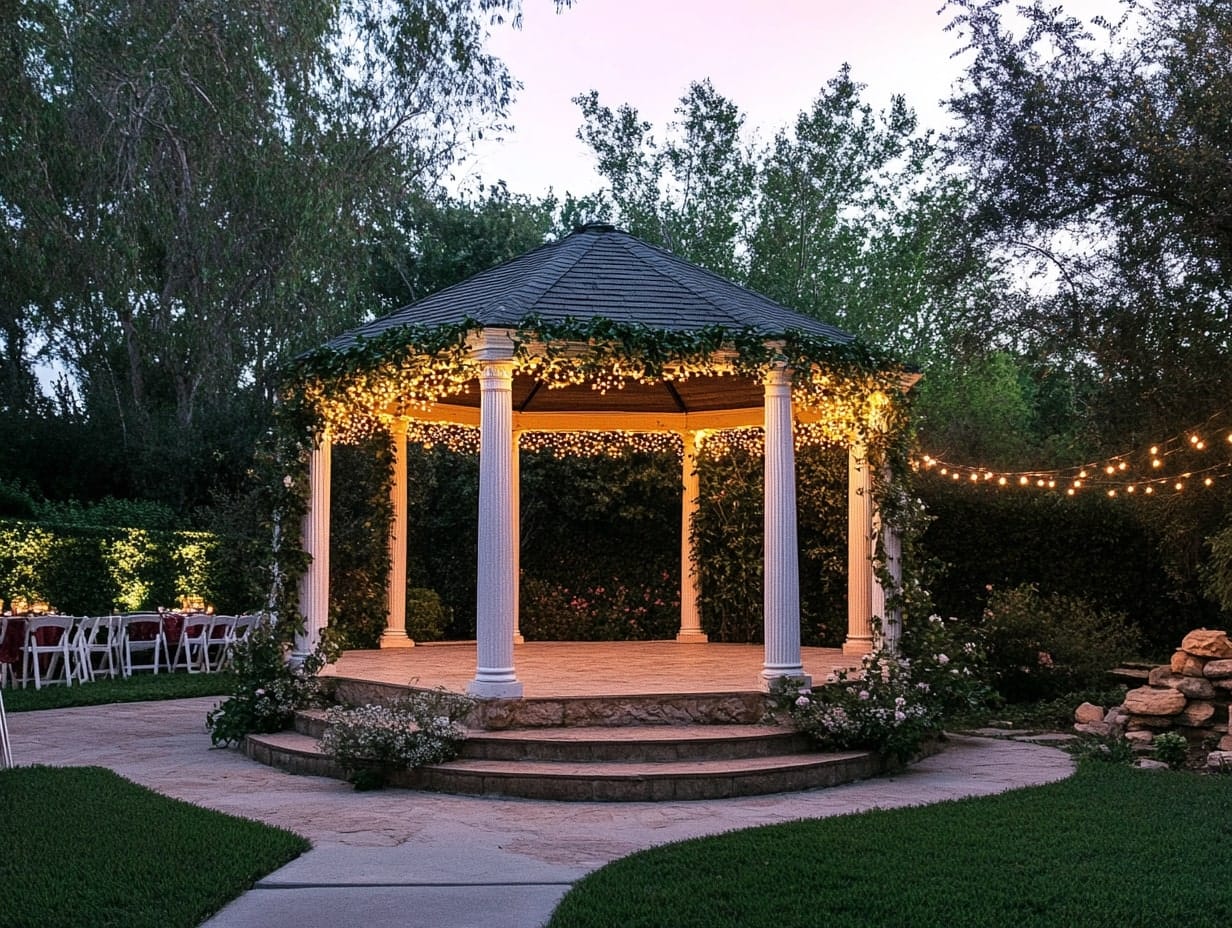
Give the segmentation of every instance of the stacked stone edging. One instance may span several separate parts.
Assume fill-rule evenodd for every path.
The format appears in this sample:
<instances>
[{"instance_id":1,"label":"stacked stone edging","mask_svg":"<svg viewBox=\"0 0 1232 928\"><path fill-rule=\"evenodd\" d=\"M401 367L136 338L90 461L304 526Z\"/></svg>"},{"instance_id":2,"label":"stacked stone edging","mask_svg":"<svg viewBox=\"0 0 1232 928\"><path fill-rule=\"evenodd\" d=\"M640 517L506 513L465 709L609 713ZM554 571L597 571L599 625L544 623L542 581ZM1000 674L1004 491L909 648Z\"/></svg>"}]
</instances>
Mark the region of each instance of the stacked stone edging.
<instances>
[{"instance_id":1,"label":"stacked stone edging","mask_svg":"<svg viewBox=\"0 0 1232 928\"><path fill-rule=\"evenodd\" d=\"M1079 706L1075 714L1077 731L1088 734L1123 737L1144 748L1149 747L1157 734L1167 731L1181 733L1194 745L1215 744L1216 749L1208 754L1207 765L1213 768L1232 768L1232 722L1228 708L1232 702L1232 643L1226 631L1198 629L1187 634L1169 663L1149 670L1147 685L1127 691L1123 704L1107 711L1089 703Z\"/></svg>"}]
</instances>

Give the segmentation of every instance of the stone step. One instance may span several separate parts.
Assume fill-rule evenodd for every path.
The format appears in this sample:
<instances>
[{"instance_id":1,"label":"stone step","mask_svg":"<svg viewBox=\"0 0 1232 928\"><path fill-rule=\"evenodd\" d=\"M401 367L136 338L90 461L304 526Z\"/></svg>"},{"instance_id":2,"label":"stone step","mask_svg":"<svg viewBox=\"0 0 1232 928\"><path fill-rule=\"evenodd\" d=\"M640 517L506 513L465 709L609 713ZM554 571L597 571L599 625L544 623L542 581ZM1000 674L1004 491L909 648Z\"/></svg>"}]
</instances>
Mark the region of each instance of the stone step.
<instances>
[{"instance_id":1,"label":"stone step","mask_svg":"<svg viewBox=\"0 0 1232 928\"><path fill-rule=\"evenodd\" d=\"M868 752L813 753L723 759L655 761L550 761L462 759L389 775L390 786L456 793L570 801L667 801L723 798L819 788L874 776L888 768L885 759ZM243 749L254 760L295 773L343 778L345 772L320 749L317 738L297 732L282 732L269 735L249 735Z\"/></svg>"},{"instance_id":2,"label":"stone step","mask_svg":"<svg viewBox=\"0 0 1232 928\"><path fill-rule=\"evenodd\" d=\"M607 762L657 762L734 759L804 753L812 749L810 740L789 727L765 725L634 725L617 727L569 727L470 732L461 747L460 758L471 760L566 762L580 763ZM323 735L326 727L324 711L306 710L296 714L295 729L316 739Z\"/></svg>"}]
</instances>

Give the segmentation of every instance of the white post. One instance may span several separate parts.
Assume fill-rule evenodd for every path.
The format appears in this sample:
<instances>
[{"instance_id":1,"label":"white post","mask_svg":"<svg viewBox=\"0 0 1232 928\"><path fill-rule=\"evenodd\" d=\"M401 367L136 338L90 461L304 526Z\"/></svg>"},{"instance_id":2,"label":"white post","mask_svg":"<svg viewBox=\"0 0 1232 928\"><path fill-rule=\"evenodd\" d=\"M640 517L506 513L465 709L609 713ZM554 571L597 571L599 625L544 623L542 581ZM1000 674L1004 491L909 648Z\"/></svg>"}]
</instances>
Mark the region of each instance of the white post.
<instances>
[{"instance_id":1,"label":"white post","mask_svg":"<svg viewBox=\"0 0 1232 928\"><path fill-rule=\"evenodd\" d=\"M525 640L520 631L520 537L520 431L514 431L512 438L511 515L513 523L512 533L514 541L513 552L514 601L513 606L513 644L522 644Z\"/></svg>"},{"instance_id":2,"label":"white post","mask_svg":"<svg viewBox=\"0 0 1232 928\"><path fill-rule=\"evenodd\" d=\"M778 366L767 373L764 387L765 405L764 622L765 656L761 682L768 688L778 678L791 678L811 684L803 669L800 640L799 579L793 425L790 373L784 366Z\"/></svg>"},{"instance_id":3,"label":"white post","mask_svg":"<svg viewBox=\"0 0 1232 928\"><path fill-rule=\"evenodd\" d=\"M406 632L408 503L407 452L407 420L394 419L390 429L393 446L393 471L390 491L392 511L389 540L390 569L387 588L387 625L378 644L383 649L412 647L414 642Z\"/></svg>"},{"instance_id":4,"label":"white post","mask_svg":"<svg viewBox=\"0 0 1232 928\"><path fill-rule=\"evenodd\" d=\"M861 443L854 443L849 449L848 487L849 509L848 532L848 634L843 646L843 654L850 656L862 656L874 650L872 623L875 606L873 595L875 580L873 566L874 544L874 509L872 495L872 477L865 446Z\"/></svg>"},{"instance_id":5,"label":"white post","mask_svg":"<svg viewBox=\"0 0 1232 928\"><path fill-rule=\"evenodd\" d=\"M685 643L706 643L709 637L702 631L698 604L699 588L698 561L694 547L693 526L699 507L700 483L697 468L697 437L695 432L685 430L681 435L683 450L682 474L681 562L680 571L681 582L680 597L680 628L676 640Z\"/></svg>"},{"instance_id":6,"label":"white post","mask_svg":"<svg viewBox=\"0 0 1232 928\"><path fill-rule=\"evenodd\" d=\"M309 564L299 583L299 608L304 618L304 631L295 633L292 660L301 662L314 651L320 641L322 631L328 626L329 594L330 494L331 446L330 436L327 431L322 433L319 443L311 453L309 461L309 477L310 495L308 508L303 518L301 529L302 546L309 556Z\"/></svg>"},{"instance_id":7,"label":"white post","mask_svg":"<svg viewBox=\"0 0 1232 928\"><path fill-rule=\"evenodd\" d=\"M513 646L515 601L514 550L516 542L512 517L512 362L509 354L488 342L480 350L479 358L484 363L480 376L480 465L477 598L477 677L468 685L468 692L479 697L516 698L522 695L523 687L516 677L513 658Z\"/></svg>"}]
</instances>

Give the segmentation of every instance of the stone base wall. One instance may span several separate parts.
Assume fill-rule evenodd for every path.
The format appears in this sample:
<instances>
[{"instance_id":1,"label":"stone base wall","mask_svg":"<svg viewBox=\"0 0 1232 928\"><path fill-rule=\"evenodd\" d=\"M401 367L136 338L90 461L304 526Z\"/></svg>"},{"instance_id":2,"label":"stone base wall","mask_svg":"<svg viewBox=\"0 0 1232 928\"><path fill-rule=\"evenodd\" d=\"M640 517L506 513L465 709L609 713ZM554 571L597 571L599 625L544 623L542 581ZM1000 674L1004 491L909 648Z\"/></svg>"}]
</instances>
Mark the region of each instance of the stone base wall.
<instances>
[{"instance_id":1,"label":"stone base wall","mask_svg":"<svg viewBox=\"0 0 1232 928\"><path fill-rule=\"evenodd\" d=\"M1147 685L1129 691L1122 705L1108 709L1087 703L1077 708L1075 729L1081 733L1126 738L1145 749L1149 748L1157 734L1167 731L1183 734L1192 745L1210 748L1206 762L1211 768L1232 769L1232 725L1229 708L1232 703L1232 641L1226 631L1199 629L1187 634L1169 664L1156 667L1149 672Z\"/></svg>"}]
</instances>

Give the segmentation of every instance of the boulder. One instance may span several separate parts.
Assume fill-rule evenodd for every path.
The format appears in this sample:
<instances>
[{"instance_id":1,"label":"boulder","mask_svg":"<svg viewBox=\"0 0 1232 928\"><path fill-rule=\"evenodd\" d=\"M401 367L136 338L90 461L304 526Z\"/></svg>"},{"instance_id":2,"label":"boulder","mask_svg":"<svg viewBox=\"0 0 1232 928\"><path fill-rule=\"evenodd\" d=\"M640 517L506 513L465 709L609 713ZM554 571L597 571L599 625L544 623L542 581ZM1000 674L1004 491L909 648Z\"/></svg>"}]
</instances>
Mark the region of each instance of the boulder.
<instances>
[{"instance_id":1,"label":"boulder","mask_svg":"<svg viewBox=\"0 0 1232 928\"><path fill-rule=\"evenodd\" d=\"M1079 733L1089 735L1101 737L1107 737L1113 734L1113 727L1102 721L1090 721L1088 722L1079 722L1074 725L1074 729Z\"/></svg>"},{"instance_id":2,"label":"boulder","mask_svg":"<svg viewBox=\"0 0 1232 928\"><path fill-rule=\"evenodd\" d=\"M1232 642L1225 631L1220 630L1198 629L1186 634L1179 649L1193 656L1218 659L1225 659L1232 658Z\"/></svg>"},{"instance_id":3,"label":"boulder","mask_svg":"<svg viewBox=\"0 0 1232 928\"><path fill-rule=\"evenodd\" d=\"M1204 675L1208 678L1215 679L1232 678L1232 659L1217 659L1208 661L1204 667Z\"/></svg>"},{"instance_id":4,"label":"boulder","mask_svg":"<svg viewBox=\"0 0 1232 928\"><path fill-rule=\"evenodd\" d=\"M1232 751L1226 750L1220 750L1209 753L1207 759L1207 766L1216 770L1232 772Z\"/></svg>"},{"instance_id":5,"label":"boulder","mask_svg":"<svg viewBox=\"0 0 1232 928\"><path fill-rule=\"evenodd\" d=\"M1211 720L1215 713L1215 706L1210 702L1193 699L1175 719L1177 724L1194 727L1201 727Z\"/></svg>"},{"instance_id":6,"label":"boulder","mask_svg":"<svg viewBox=\"0 0 1232 928\"><path fill-rule=\"evenodd\" d=\"M1221 751L1228 751L1232 752L1232 735L1228 735L1221 738L1216 748Z\"/></svg>"},{"instance_id":7,"label":"boulder","mask_svg":"<svg viewBox=\"0 0 1232 928\"><path fill-rule=\"evenodd\" d=\"M1178 684L1183 680L1188 679L1184 675L1174 672L1169 664L1153 668L1148 675L1148 685L1155 687L1178 688Z\"/></svg>"},{"instance_id":8,"label":"boulder","mask_svg":"<svg viewBox=\"0 0 1232 928\"><path fill-rule=\"evenodd\" d=\"M1161 770L1165 770L1169 769L1169 764L1149 758L1138 758L1133 765L1138 769L1154 771Z\"/></svg>"},{"instance_id":9,"label":"boulder","mask_svg":"<svg viewBox=\"0 0 1232 928\"><path fill-rule=\"evenodd\" d=\"M1176 689L1190 699L1208 700L1216 697L1216 689L1209 679L1191 676L1189 677L1180 677L1175 685Z\"/></svg>"},{"instance_id":10,"label":"boulder","mask_svg":"<svg viewBox=\"0 0 1232 928\"><path fill-rule=\"evenodd\" d=\"M1205 663L1210 659L1192 655L1180 649L1172 657L1170 665L1172 673L1194 676L1203 676Z\"/></svg>"},{"instance_id":11,"label":"boulder","mask_svg":"<svg viewBox=\"0 0 1232 928\"><path fill-rule=\"evenodd\" d=\"M1084 701L1075 711L1075 722L1081 723L1104 722L1105 710L1101 707Z\"/></svg>"},{"instance_id":12,"label":"boulder","mask_svg":"<svg viewBox=\"0 0 1232 928\"><path fill-rule=\"evenodd\" d=\"M1127 732L1165 730L1172 727L1172 716L1135 715L1130 717L1126 725Z\"/></svg>"},{"instance_id":13,"label":"boulder","mask_svg":"<svg viewBox=\"0 0 1232 928\"><path fill-rule=\"evenodd\" d=\"M1125 732L1125 739L1131 743L1135 750L1146 749L1150 749L1154 738L1154 733L1148 730L1137 730Z\"/></svg>"},{"instance_id":14,"label":"boulder","mask_svg":"<svg viewBox=\"0 0 1232 928\"><path fill-rule=\"evenodd\" d=\"M1211 680L1213 686L1222 691L1232 691L1232 678L1223 678L1221 679L1217 679Z\"/></svg>"},{"instance_id":15,"label":"boulder","mask_svg":"<svg viewBox=\"0 0 1232 928\"><path fill-rule=\"evenodd\" d=\"M1147 686L1134 689L1127 692L1124 703L1124 709L1134 716L1172 716L1184 710L1187 701L1185 695L1174 689L1161 689Z\"/></svg>"}]
</instances>

